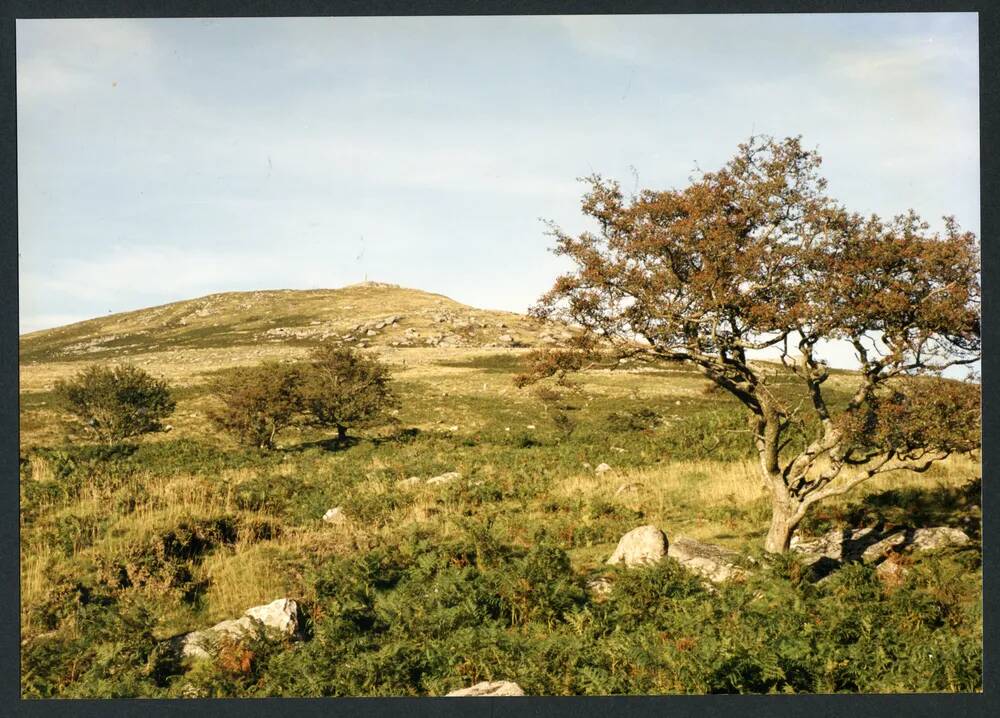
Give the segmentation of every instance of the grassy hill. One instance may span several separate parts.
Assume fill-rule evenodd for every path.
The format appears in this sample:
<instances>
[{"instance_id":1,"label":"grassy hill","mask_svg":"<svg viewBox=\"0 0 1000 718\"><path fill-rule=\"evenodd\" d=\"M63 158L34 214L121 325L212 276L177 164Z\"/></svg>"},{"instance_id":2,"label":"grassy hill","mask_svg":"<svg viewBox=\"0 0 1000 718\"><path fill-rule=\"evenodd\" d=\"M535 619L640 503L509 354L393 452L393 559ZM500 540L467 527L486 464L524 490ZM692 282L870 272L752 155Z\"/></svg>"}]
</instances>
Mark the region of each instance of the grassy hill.
<instances>
[{"instance_id":1,"label":"grassy hill","mask_svg":"<svg viewBox=\"0 0 1000 718\"><path fill-rule=\"evenodd\" d=\"M566 332L565 328L548 326L519 314L474 309L437 294L380 283L369 282L331 290L284 290L223 293L84 321L62 327L21 335L20 362L28 365L54 361L103 360L121 357L134 358L166 351L220 349L231 350L271 346L308 347L333 336L359 346L386 347L483 346L525 346L545 343Z\"/></svg>"},{"instance_id":2,"label":"grassy hill","mask_svg":"<svg viewBox=\"0 0 1000 718\"><path fill-rule=\"evenodd\" d=\"M686 366L585 372L577 393L515 388L526 348L563 342L571 331L514 314L473 309L436 294L367 283L337 290L228 293L97 319L21 337L21 583L22 692L27 696L437 695L487 679L515 680L530 694L977 690L981 685L982 627L977 460L958 456L922 475L884 478L819 508L801 528L806 533L861 525L955 526L974 536L973 545L908 559L912 570L903 586L885 586L867 565L845 568L820 585L805 581L797 560L765 562L760 551L770 504L757 476L742 407ZM284 431L272 453L241 448L209 424L206 382L221 367L303 356L314 343L333 336L379 353L390 365L401 402L396 425L353 433L342 445L314 428ZM168 430L116 450L67 442L52 384L89 363L126 360L169 379L178 403ZM643 523L740 551L761 566L746 583L707 588L673 564L631 573L604 565L622 534ZM225 648L216 659L190 667L175 664L164 647L171 636L211 625L279 597L295 598L308 616L304 640ZM460 472L453 483L404 487L399 480ZM616 582L607 599L587 590L587 581L606 575ZM858 379L846 371L830 378L831 388L845 395ZM338 505L348 520L331 526L321 516ZM775 391L797 392L788 377L775 376Z\"/></svg>"}]
</instances>

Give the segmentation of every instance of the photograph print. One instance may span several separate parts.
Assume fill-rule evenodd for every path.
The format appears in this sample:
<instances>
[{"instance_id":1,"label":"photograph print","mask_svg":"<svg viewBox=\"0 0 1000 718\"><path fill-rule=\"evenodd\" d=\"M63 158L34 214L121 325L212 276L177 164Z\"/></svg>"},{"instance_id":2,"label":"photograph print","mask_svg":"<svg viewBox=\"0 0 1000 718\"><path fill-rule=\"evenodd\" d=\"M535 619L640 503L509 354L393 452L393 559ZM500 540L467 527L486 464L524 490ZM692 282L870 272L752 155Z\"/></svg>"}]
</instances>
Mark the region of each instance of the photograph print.
<instances>
[{"instance_id":1,"label":"photograph print","mask_svg":"<svg viewBox=\"0 0 1000 718\"><path fill-rule=\"evenodd\" d=\"M16 20L19 300L20 692L27 699L958 693L983 691L979 21L977 13L87 19Z\"/></svg>"}]
</instances>

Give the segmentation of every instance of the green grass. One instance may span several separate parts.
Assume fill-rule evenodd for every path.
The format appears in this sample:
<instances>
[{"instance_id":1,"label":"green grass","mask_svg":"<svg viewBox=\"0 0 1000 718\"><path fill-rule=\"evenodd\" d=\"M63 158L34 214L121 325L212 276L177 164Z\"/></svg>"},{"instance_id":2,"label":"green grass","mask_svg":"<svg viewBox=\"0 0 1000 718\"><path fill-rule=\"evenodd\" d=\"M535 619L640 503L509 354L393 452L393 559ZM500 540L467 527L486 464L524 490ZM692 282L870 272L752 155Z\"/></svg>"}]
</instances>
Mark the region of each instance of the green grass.
<instances>
[{"instance_id":1,"label":"green grass","mask_svg":"<svg viewBox=\"0 0 1000 718\"><path fill-rule=\"evenodd\" d=\"M642 523L734 548L759 559L770 505L756 475L742 408L724 394L703 392L705 381L689 371L597 372L583 376L583 392L548 403L512 386L522 355L474 352L417 365L396 361L401 408L396 426L352 434L344 445L317 431L290 430L280 435L276 452L242 449L195 417L210 404L202 375L180 389L173 430L118 449L69 444L60 438L49 391L23 392L21 469L22 691L26 697L436 695L486 679L514 679L530 694L969 691L981 689L982 631L977 462L962 458L917 475L877 483L817 510L805 525L809 531L877 523L959 526L976 539L971 546L920 555L902 587L886 588L866 566L848 567L821 584L808 583L794 557L763 562L748 582L710 591L671 561L642 572L612 570L604 564L621 534ZM307 640L297 643L262 641L245 647L247 661L213 660L189 669L172 661L164 639L232 617L283 595L297 599L308 617ZM414 475L426 478L454 469L464 476L455 484L400 489L395 482ZM584 589L588 577L615 576L614 595L600 601ZM322 513L339 504L350 519L343 527L323 524ZM598 478L591 468L604 461L614 470ZM616 493L626 482L642 485L637 492Z\"/></svg>"}]
</instances>

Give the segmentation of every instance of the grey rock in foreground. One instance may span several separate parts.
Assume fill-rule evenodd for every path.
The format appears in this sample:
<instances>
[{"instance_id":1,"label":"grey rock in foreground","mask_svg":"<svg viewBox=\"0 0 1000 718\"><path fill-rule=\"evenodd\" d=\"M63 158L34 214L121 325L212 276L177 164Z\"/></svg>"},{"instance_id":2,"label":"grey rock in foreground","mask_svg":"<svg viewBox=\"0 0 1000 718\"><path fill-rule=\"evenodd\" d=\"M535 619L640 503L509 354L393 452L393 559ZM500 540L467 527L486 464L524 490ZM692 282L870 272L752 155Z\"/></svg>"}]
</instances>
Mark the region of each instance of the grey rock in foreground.
<instances>
[{"instance_id":1,"label":"grey rock in foreground","mask_svg":"<svg viewBox=\"0 0 1000 718\"><path fill-rule=\"evenodd\" d=\"M882 532L872 527L865 527L857 530L835 529L821 536L805 540L798 536L792 538L790 549L802 555L805 562L811 564L823 560L842 562L851 561L878 562L891 551L918 550L928 550L969 543L970 537L958 528L938 527Z\"/></svg>"},{"instance_id":2,"label":"grey rock in foreground","mask_svg":"<svg viewBox=\"0 0 1000 718\"><path fill-rule=\"evenodd\" d=\"M281 598L270 603L250 608L240 618L223 621L210 628L192 632L180 637L180 651L183 657L192 658L205 658L210 656L209 648L213 642L226 638L237 640L242 638L256 635L261 629L273 629L286 636L294 636L298 633L299 623L299 616L297 603L293 599Z\"/></svg>"},{"instance_id":3,"label":"grey rock in foreground","mask_svg":"<svg viewBox=\"0 0 1000 718\"><path fill-rule=\"evenodd\" d=\"M447 472L438 476L427 479L425 483L431 485L443 484L452 482L461 478L461 474L459 472L451 471L452 472Z\"/></svg>"},{"instance_id":4,"label":"grey rock in foreground","mask_svg":"<svg viewBox=\"0 0 1000 718\"><path fill-rule=\"evenodd\" d=\"M970 538L963 530L947 527L935 527L931 528L915 529L911 544L915 550L928 550L942 548L947 546L964 545L970 542Z\"/></svg>"},{"instance_id":5,"label":"grey rock in foreground","mask_svg":"<svg viewBox=\"0 0 1000 718\"><path fill-rule=\"evenodd\" d=\"M621 539L615 551L606 563L614 565L623 564L628 567L644 566L654 564L666 557L674 559L685 568L714 583L732 580L741 580L747 577L748 571L740 565L741 557L739 553L716 545L704 543L690 538L679 536L669 541L663 531L652 525L645 525L628 532ZM610 579L594 579L587 586L596 595L607 595L610 591Z\"/></svg>"},{"instance_id":6,"label":"grey rock in foreground","mask_svg":"<svg viewBox=\"0 0 1000 718\"><path fill-rule=\"evenodd\" d=\"M620 540L616 549L606 563L615 564L623 563L627 566L638 566L651 564L659 561L667 555L668 545L667 538L663 531L652 525L645 525L632 530L625 534Z\"/></svg>"},{"instance_id":7,"label":"grey rock in foreground","mask_svg":"<svg viewBox=\"0 0 1000 718\"><path fill-rule=\"evenodd\" d=\"M740 553L712 544L705 543L686 537L678 536L670 541L667 556L676 560L684 567L715 583L746 578L748 572L738 564Z\"/></svg>"},{"instance_id":8,"label":"grey rock in foreground","mask_svg":"<svg viewBox=\"0 0 1000 718\"><path fill-rule=\"evenodd\" d=\"M613 582L611 578L607 577L597 577L587 581L586 588L598 599L603 599L608 597L613 591Z\"/></svg>"},{"instance_id":9,"label":"grey rock in foreground","mask_svg":"<svg viewBox=\"0 0 1000 718\"><path fill-rule=\"evenodd\" d=\"M322 520L327 523L334 524L341 524L346 522L347 518L340 506L329 509L323 516Z\"/></svg>"},{"instance_id":10,"label":"grey rock in foreground","mask_svg":"<svg viewBox=\"0 0 1000 718\"><path fill-rule=\"evenodd\" d=\"M858 561L876 565L876 574L888 585L899 585L907 572L906 566L888 565L893 556L907 552L928 550L967 544L971 540L966 533L958 529L947 527L936 527L916 529L895 529L888 531L870 527L855 530L843 529L833 530L821 536L804 540L797 536L793 538L790 547L810 569L812 580L822 581L846 563Z\"/></svg>"},{"instance_id":11,"label":"grey rock in foreground","mask_svg":"<svg viewBox=\"0 0 1000 718\"><path fill-rule=\"evenodd\" d=\"M468 688L456 690L446 694L449 697L479 697L502 696L525 696L524 692L517 683L508 681L483 681Z\"/></svg>"}]
</instances>

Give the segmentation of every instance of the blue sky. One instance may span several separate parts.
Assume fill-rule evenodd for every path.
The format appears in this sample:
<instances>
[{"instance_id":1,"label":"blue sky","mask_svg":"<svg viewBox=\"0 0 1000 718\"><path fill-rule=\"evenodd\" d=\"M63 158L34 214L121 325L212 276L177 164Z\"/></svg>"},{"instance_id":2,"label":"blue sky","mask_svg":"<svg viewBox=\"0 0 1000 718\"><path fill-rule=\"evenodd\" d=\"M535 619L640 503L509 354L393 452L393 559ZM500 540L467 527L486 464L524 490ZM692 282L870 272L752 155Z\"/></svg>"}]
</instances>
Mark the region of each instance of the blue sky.
<instances>
[{"instance_id":1,"label":"blue sky","mask_svg":"<svg viewBox=\"0 0 1000 718\"><path fill-rule=\"evenodd\" d=\"M579 177L594 172L622 180L623 186L660 188L682 186L696 165L714 170L752 133L796 135L821 152L830 193L853 210L891 215L912 207L932 221L954 213L964 227L979 232L978 26L975 14L864 14L856 15L795 15L157 20L18 20L17 24L20 300L21 332L220 291L341 286L368 278L442 293L474 306L524 311L561 271L540 219L552 219L571 231L581 228Z\"/></svg>"}]
</instances>

